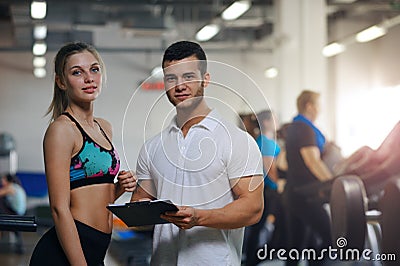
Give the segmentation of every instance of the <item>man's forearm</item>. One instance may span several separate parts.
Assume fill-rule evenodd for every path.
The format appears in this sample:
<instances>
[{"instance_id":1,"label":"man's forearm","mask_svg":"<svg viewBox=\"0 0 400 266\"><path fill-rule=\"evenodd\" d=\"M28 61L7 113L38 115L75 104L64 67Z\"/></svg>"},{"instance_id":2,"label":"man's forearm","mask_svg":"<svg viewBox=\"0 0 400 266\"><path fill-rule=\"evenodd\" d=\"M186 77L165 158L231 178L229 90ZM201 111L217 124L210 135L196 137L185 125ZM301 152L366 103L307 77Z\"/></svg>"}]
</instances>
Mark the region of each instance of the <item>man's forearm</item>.
<instances>
[{"instance_id":1,"label":"man's forearm","mask_svg":"<svg viewBox=\"0 0 400 266\"><path fill-rule=\"evenodd\" d=\"M332 178L332 174L328 168L321 159L320 161L316 161L312 164L309 167L310 170L321 182L329 180Z\"/></svg>"},{"instance_id":2,"label":"man's forearm","mask_svg":"<svg viewBox=\"0 0 400 266\"><path fill-rule=\"evenodd\" d=\"M221 229L233 229L251 225L257 223L260 219L264 208L263 204L263 200L262 196L255 201L251 198L239 198L222 208L216 209L204 210L200 209L196 209L196 215L198 218L198 225ZM261 186L256 190L261 190L262 194L262 188ZM251 193L260 193L259 191L255 191Z\"/></svg>"}]
</instances>

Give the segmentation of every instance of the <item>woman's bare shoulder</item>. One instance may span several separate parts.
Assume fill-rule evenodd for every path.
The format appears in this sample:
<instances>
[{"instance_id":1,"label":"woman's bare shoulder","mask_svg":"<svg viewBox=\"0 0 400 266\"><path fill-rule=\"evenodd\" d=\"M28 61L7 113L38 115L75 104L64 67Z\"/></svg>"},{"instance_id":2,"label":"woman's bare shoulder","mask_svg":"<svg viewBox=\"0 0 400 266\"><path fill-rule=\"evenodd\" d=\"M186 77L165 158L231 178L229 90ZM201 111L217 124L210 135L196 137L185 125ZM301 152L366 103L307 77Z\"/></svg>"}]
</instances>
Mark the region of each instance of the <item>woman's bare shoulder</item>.
<instances>
[{"instance_id":1,"label":"woman's bare shoulder","mask_svg":"<svg viewBox=\"0 0 400 266\"><path fill-rule=\"evenodd\" d=\"M59 117L50 123L46 131L44 139L53 139L57 140L62 139L66 141L69 139L72 140L74 139L76 135L76 131L74 123L68 118L64 116L59 116Z\"/></svg>"}]
</instances>

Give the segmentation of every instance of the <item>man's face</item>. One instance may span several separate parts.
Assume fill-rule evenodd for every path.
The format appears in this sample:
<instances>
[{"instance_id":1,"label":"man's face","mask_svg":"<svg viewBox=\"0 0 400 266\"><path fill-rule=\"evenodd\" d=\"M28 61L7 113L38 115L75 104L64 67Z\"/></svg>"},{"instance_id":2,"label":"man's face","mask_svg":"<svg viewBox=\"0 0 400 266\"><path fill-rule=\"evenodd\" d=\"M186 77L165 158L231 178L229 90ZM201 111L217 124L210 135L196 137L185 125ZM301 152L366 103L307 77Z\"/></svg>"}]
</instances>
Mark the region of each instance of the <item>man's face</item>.
<instances>
[{"instance_id":1,"label":"man's face","mask_svg":"<svg viewBox=\"0 0 400 266\"><path fill-rule=\"evenodd\" d=\"M311 103L310 101L310 114L312 117L313 122L315 120L316 120L319 115L321 107L320 106L320 102L319 98L314 99Z\"/></svg>"},{"instance_id":2,"label":"man's face","mask_svg":"<svg viewBox=\"0 0 400 266\"><path fill-rule=\"evenodd\" d=\"M163 66L164 70L164 82L167 96L170 102L175 106L179 108L192 107L200 102L204 95L204 88L208 85L209 79L209 73L202 75L199 68L199 61L196 56L191 56L181 60L171 61L166 61Z\"/></svg>"}]
</instances>

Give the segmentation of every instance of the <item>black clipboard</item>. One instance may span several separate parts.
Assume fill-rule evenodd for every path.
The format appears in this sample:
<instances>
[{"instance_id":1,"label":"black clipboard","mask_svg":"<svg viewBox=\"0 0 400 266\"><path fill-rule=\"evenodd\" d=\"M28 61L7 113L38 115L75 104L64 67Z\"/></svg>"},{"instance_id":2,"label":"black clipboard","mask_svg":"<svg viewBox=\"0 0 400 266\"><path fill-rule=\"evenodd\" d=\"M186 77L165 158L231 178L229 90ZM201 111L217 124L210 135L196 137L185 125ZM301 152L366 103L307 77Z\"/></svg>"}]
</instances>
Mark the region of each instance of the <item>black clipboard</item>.
<instances>
[{"instance_id":1,"label":"black clipboard","mask_svg":"<svg viewBox=\"0 0 400 266\"><path fill-rule=\"evenodd\" d=\"M151 201L141 201L133 202L122 204L110 204L106 207L108 209L125 223L128 227L150 225L167 223L169 222L159 217L160 215L168 211L178 211L178 208L169 200L155 200Z\"/></svg>"}]
</instances>

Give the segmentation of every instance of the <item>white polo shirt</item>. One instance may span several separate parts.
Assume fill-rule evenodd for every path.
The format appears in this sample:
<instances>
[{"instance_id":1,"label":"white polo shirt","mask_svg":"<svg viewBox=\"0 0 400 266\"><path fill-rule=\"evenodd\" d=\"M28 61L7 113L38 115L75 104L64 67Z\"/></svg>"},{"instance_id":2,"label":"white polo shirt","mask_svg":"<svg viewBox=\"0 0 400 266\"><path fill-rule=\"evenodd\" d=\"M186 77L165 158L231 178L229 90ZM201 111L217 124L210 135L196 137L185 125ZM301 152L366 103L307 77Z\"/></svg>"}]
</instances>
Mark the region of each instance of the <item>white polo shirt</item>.
<instances>
[{"instance_id":1,"label":"white polo shirt","mask_svg":"<svg viewBox=\"0 0 400 266\"><path fill-rule=\"evenodd\" d=\"M136 169L139 180L153 179L157 193L156 197L160 199L169 199L177 205L206 209L221 208L234 200L231 188L230 181L240 177L258 175L263 175L261 154L255 141L251 136L234 125L223 120L214 109L198 124L192 126L184 138L181 129L176 125L175 118L165 130L145 143L140 152ZM243 228L231 230L222 230L204 227L197 227L187 230L181 230L173 224L162 224L155 227L154 235L152 265L240 265L241 253L243 238Z\"/></svg>"}]
</instances>

